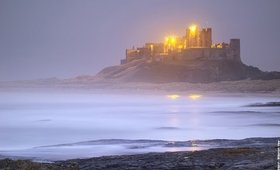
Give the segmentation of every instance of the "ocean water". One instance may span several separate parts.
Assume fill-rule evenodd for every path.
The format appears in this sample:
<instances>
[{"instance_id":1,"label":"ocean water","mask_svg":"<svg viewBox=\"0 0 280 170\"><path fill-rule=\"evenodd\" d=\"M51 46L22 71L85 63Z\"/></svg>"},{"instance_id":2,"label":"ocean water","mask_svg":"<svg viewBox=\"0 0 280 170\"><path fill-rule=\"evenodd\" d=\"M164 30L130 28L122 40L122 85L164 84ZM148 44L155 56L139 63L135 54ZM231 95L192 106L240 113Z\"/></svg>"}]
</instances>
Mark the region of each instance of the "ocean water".
<instances>
[{"instance_id":1,"label":"ocean water","mask_svg":"<svg viewBox=\"0 0 280 170\"><path fill-rule=\"evenodd\" d=\"M9 156L16 156L37 158L43 160L54 160L90 157L94 156L124 154L142 153L156 151L170 151L202 149L196 146L170 147L163 147L168 142L213 139L240 139L252 137L280 137L280 107L246 107L250 104L280 101L279 95L257 94L218 94L174 94L170 93L162 94L125 94L117 93L113 94L78 91L73 92L69 91L10 91L0 91L0 155Z\"/></svg>"}]
</instances>

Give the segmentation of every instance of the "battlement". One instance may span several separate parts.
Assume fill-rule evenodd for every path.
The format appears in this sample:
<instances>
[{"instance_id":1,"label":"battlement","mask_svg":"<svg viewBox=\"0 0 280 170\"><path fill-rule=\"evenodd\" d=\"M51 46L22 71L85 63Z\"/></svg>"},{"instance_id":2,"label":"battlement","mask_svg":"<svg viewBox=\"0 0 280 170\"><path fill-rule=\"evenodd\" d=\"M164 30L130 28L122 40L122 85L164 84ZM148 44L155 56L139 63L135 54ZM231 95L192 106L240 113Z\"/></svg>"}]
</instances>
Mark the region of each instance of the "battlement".
<instances>
[{"instance_id":1,"label":"battlement","mask_svg":"<svg viewBox=\"0 0 280 170\"><path fill-rule=\"evenodd\" d=\"M240 39L231 39L229 43L220 43L212 44L212 28L202 28L201 31L197 25L192 25L186 29L186 33L183 37L171 36L166 36L164 43L146 43L143 47L128 49L126 49L126 59L121 60L121 64L129 63L131 61L144 58L151 61L160 62L165 62L177 60L177 61L188 60L228 60L241 61L240 56Z\"/></svg>"}]
</instances>

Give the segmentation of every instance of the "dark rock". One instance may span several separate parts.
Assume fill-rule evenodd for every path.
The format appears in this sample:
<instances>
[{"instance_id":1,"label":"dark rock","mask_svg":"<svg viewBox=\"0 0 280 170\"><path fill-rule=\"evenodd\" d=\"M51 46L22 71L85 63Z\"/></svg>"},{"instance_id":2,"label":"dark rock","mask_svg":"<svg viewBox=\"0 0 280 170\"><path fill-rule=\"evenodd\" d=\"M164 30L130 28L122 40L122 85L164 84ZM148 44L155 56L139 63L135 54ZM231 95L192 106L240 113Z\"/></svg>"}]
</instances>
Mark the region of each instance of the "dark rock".
<instances>
[{"instance_id":1,"label":"dark rock","mask_svg":"<svg viewBox=\"0 0 280 170\"><path fill-rule=\"evenodd\" d=\"M66 164L57 164L41 163L33 162L29 160L20 160L2 159L4 160L0 160L0 170L62 170L60 169L69 170L75 170L79 169L78 166L78 165L72 163Z\"/></svg>"},{"instance_id":2,"label":"dark rock","mask_svg":"<svg viewBox=\"0 0 280 170\"><path fill-rule=\"evenodd\" d=\"M258 103L247 105L247 107L280 107L280 102L269 102L265 103Z\"/></svg>"},{"instance_id":3,"label":"dark rock","mask_svg":"<svg viewBox=\"0 0 280 170\"><path fill-rule=\"evenodd\" d=\"M173 82L207 83L222 81L232 81L248 79L257 80L263 80L280 79L280 72L263 72L255 67L245 65L241 62L224 60L214 61L200 60L190 61L182 63L182 61L178 62L166 63L150 63L145 60L137 60L126 64L117 66L107 67L97 74L97 78L106 80L110 79L123 81L140 82L164 83Z\"/></svg>"},{"instance_id":4,"label":"dark rock","mask_svg":"<svg viewBox=\"0 0 280 170\"><path fill-rule=\"evenodd\" d=\"M180 169L189 170L237 170L235 169L244 170L272 170L276 169L277 153L276 143L278 138L248 138L241 140L221 140L197 141L198 143L209 142L220 142L222 147L225 143L225 147L230 146L238 146L233 148L216 148L207 150L188 152L176 152L156 153L152 153L133 155L109 156L98 157L86 159L76 159L63 161L59 161L52 163L39 163L28 160L14 160L6 159L0 160L0 170L14 170L18 169L27 170L58 170L63 169L70 170L74 170L78 169L83 170L115 170L124 169L135 170L142 169L165 170L176 170Z\"/></svg>"}]
</instances>

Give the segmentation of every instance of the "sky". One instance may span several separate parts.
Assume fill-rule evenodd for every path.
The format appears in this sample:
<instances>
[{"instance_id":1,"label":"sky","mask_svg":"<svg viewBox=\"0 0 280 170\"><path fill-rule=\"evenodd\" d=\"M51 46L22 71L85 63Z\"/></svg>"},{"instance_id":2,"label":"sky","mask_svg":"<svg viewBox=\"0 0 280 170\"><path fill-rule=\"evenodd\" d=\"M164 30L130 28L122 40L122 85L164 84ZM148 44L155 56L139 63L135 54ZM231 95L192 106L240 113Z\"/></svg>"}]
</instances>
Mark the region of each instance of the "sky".
<instances>
[{"instance_id":1,"label":"sky","mask_svg":"<svg viewBox=\"0 0 280 170\"><path fill-rule=\"evenodd\" d=\"M0 81L35 79L56 77L61 78L69 78L81 75L96 75L102 68L113 65L118 65L120 60L125 57L125 48L143 46L145 42L163 42L165 36L169 34L183 36L187 27L193 23L197 24L202 27L212 27L213 35L213 42L228 42L232 38L241 38L241 59L245 64L258 67L264 71L280 71L280 58L279 54L280 44L280 0L274 0L200 0L74 0L0 0Z\"/></svg>"}]
</instances>

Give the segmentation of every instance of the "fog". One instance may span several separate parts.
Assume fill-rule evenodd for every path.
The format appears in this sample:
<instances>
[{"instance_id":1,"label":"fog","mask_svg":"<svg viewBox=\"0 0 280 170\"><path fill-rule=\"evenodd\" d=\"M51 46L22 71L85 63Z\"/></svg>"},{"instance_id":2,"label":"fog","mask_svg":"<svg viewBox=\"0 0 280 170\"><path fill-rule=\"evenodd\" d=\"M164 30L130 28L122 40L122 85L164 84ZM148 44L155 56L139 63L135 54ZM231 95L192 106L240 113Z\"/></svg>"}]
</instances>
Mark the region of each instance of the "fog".
<instances>
[{"instance_id":1,"label":"fog","mask_svg":"<svg viewBox=\"0 0 280 170\"><path fill-rule=\"evenodd\" d=\"M172 148L153 148L155 140L176 141L184 141L200 139L240 139L252 137L274 137L279 136L279 107L246 107L246 105L254 103L278 101L279 97L271 95L216 95L198 94L191 96L188 94L181 95L159 94L154 95L150 94L112 94L88 92L72 92L68 91L54 92L42 92L34 91L30 92L22 91L7 91L1 91L0 100L0 155L5 154L16 156L42 156L46 158L56 159L106 155L141 152L160 151L170 151ZM119 139L120 140L126 139L133 140L124 144L132 143L135 149L121 147L124 141L114 141L109 143L100 141L92 145L85 143L77 145L72 145L71 143L101 140ZM139 139L152 140L143 144L152 146L146 147L142 147L143 143L132 142ZM59 144L68 144L70 145L38 148L33 148L43 146L56 145ZM186 146L172 150L187 150Z\"/></svg>"},{"instance_id":2,"label":"fog","mask_svg":"<svg viewBox=\"0 0 280 170\"><path fill-rule=\"evenodd\" d=\"M54 77L63 78L72 77L80 75L94 75L104 67L119 64L119 60L124 57L126 48L141 46L146 42L161 42L167 34L174 34L180 36L184 35L185 28L192 23L213 28L213 42L229 42L229 38L241 38L241 59L247 64L256 66L266 71L276 70L280 71L279 66L280 60L279 53L280 25L278 21L280 17L280 1L276 0L265 1L261 0L244 0L226 1L214 0L210 1L156 0L143 0L139 1L121 0L116 1L108 0L60 1L50 0L46 1L38 0L0 0L0 7L0 81L7 80L30 79Z\"/></svg>"}]
</instances>

